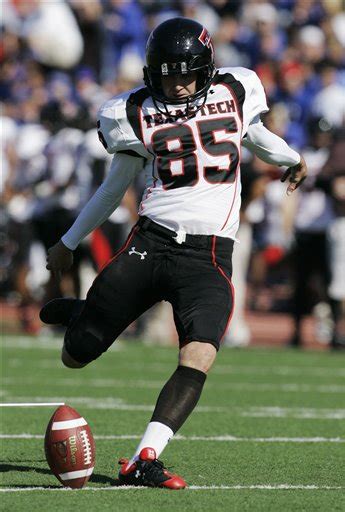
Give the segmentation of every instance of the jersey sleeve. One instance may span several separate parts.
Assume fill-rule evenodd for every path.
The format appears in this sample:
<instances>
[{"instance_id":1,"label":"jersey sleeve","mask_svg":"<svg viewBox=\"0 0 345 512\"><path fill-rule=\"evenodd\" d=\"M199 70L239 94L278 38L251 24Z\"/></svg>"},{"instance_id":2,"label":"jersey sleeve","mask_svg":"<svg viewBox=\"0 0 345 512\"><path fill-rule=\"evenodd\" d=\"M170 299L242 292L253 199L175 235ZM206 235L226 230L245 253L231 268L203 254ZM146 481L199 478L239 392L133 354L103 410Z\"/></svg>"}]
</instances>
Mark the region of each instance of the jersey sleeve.
<instances>
[{"instance_id":1,"label":"jersey sleeve","mask_svg":"<svg viewBox=\"0 0 345 512\"><path fill-rule=\"evenodd\" d=\"M245 91L245 97L243 105L243 137L246 134L249 126L255 117L269 110L267 103L266 95L261 81L255 72L246 68L237 67L239 68L232 68L231 72L235 78L241 82Z\"/></svg>"},{"instance_id":2,"label":"jersey sleeve","mask_svg":"<svg viewBox=\"0 0 345 512\"><path fill-rule=\"evenodd\" d=\"M281 138L267 129L259 119L258 121L249 125L246 137L242 140L243 145L255 154L262 160L267 163L274 165L291 167L300 163L301 157L296 151L289 147L287 143Z\"/></svg>"},{"instance_id":3,"label":"jersey sleeve","mask_svg":"<svg viewBox=\"0 0 345 512\"><path fill-rule=\"evenodd\" d=\"M100 186L84 207L71 227L62 238L62 242L71 250L75 250L81 241L94 229L103 223L115 210L119 206L124 195L129 186L135 177L143 168L143 160L119 152L113 158L109 172L105 180Z\"/></svg>"},{"instance_id":4,"label":"jersey sleeve","mask_svg":"<svg viewBox=\"0 0 345 512\"><path fill-rule=\"evenodd\" d=\"M129 151L145 158L149 155L142 141L138 139L128 119L126 108L127 100L132 91L130 91L106 102L99 110L98 115L97 127L99 140L104 146L108 153L112 154L119 151Z\"/></svg>"}]
</instances>

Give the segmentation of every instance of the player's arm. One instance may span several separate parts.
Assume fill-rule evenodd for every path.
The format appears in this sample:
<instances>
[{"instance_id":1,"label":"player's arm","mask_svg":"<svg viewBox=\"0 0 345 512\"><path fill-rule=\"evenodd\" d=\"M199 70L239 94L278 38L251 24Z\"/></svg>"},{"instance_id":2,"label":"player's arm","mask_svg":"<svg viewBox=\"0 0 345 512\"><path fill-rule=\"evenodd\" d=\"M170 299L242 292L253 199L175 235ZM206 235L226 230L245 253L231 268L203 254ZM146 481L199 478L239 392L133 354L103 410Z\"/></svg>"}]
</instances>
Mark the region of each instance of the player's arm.
<instances>
[{"instance_id":1,"label":"player's arm","mask_svg":"<svg viewBox=\"0 0 345 512\"><path fill-rule=\"evenodd\" d=\"M47 261L47 269L50 270L55 277L60 278L62 272L68 270L71 266L73 262L73 252L82 240L93 230L103 223L115 210L119 205L127 189L138 172L143 169L145 160L141 157L128 154L121 152L114 154L110 170L105 180L82 210L73 225L61 239L60 241L48 250Z\"/></svg>"},{"instance_id":2,"label":"player's arm","mask_svg":"<svg viewBox=\"0 0 345 512\"><path fill-rule=\"evenodd\" d=\"M289 184L287 190L288 196L303 182L307 175L307 167L304 158L291 148L288 145L282 138L268 130L263 124L258 116L249 126L246 134L241 143L248 149L258 156L262 160L269 164L281 166L287 166L288 168L280 180L284 182L288 179Z\"/></svg>"}]
</instances>

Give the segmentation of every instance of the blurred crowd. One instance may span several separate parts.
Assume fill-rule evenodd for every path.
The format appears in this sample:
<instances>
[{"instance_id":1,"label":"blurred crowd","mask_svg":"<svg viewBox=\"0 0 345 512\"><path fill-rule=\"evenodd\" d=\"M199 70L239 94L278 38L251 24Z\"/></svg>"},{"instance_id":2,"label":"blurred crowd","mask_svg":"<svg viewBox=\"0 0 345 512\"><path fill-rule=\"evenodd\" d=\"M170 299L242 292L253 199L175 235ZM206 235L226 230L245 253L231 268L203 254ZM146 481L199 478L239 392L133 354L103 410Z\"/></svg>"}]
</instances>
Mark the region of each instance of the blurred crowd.
<instances>
[{"instance_id":1,"label":"blurred crowd","mask_svg":"<svg viewBox=\"0 0 345 512\"><path fill-rule=\"evenodd\" d=\"M271 109L264 119L265 125L304 155L311 175L295 195L287 198L284 184L280 183L281 170L265 164L244 150L242 154L242 175L243 189L242 222L234 257L234 277L236 292L236 311L224 343L234 346L248 345L252 335L245 316L245 310L285 312L293 317L295 331L289 342L294 346L302 346L301 321L305 314L315 315L315 338L334 347L344 344L345 263L345 70L345 16L342 0L210 0L206 1L96 0L3 0L0 94L2 110L2 162L0 236L0 301L16 304L22 330L35 333L38 327L32 317L40 304L56 296L83 296L95 274L121 245L135 220L144 184L139 178L128 191L120 207L105 224L91 234L75 252L75 265L60 283L53 281L45 269L45 251L62 236L104 177L109 165L109 156L98 142L95 125L98 107L109 98L141 84L146 40L151 30L164 20L179 15L195 19L207 27L214 39L217 66L245 66L255 70L263 82ZM148 325L157 326L151 337L165 337L166 312L162 310L153 318L141 319L131 330L131 336L142 336Z\"/></svg>"}]
</instances>

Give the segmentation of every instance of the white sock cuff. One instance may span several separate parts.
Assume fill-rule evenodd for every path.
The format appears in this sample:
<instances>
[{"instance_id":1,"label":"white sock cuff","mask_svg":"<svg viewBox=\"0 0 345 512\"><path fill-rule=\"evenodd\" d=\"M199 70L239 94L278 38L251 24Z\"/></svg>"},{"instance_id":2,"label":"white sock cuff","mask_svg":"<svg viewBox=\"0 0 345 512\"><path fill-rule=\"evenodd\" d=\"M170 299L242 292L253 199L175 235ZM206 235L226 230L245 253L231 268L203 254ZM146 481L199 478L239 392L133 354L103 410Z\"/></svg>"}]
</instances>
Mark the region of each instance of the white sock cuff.
<instances>
[{"instance_id":1,"label":"white sock cuff","mask_svg":"<svg viewBox=\"0 0 345 512\"><path fill-rule=\"evenodd\" d=\"M174 433L171 428L161 422L153 421L149 423L147 427L147 431L149 431L153 433L154 434L164 434L168 436L169 436L169 438L173 437Z\"/></svg>"},{"instance_id":2,"label":"white sock cuff","mask_svg":"<svg viewBox=\"0 0 345 512\"><path fill-rule=\"evenodd\" d=\"M149 423L143 436L143 437L138 446L133 459L137 459L140 452L143 448L149 447L155 449L157 458L158 458L174 434L171 428L164 424L159 422L154 421Z\"/></svg>"}]
</instances>

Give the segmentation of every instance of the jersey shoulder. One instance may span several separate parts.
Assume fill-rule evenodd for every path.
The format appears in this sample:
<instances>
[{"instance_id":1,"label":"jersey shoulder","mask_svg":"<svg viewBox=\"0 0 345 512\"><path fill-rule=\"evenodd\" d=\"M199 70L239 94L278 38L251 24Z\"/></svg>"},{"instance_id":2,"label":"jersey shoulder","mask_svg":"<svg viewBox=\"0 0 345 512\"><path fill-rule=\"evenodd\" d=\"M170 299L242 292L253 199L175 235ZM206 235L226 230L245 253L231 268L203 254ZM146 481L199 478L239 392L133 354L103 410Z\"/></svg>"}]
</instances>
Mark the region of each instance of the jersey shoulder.
<instances>
[{"instance_id":1,"label":"jersey shoulder","mask_svg":"<svg viewBox=\"0 0 345 512\"><path fill-rule=\"evenodd\" d=\"M253 70L242 67L228 67L219 69L219 74L231 76L234 83L241 84L238 88L243 88L243 111L244 133L245 133L250 123L259 115L269 110L265 93L264 88L259 77Z\"/></svg>"},{"instance_id":2,"label":"jersey shoulder","mask_svg":"<svg viewBox=\"0 0 345 512\"><path fill-rule=\"evenodd\" d=\"M257 74L252 70L247 68L241 67L223 67L218 70L220 75L231 75L234 79L242 84L245 89L247 93L251 93L253 88L263 87L261 82Z\"/></svg>"},{"instance_id":3,"label":"jersey shoulder","mask_svg":"<svg viewBox=\"0 0 345 512\"><path fill-rule=\"evenodd\" d=\"M101 142L105 148L109 153L114 153L118 151L130 150L135 152L142 156L146 156L147 152L137 133L135 132L129 119L129 109L130 99L141 92L142 88L138 88L126 92L112 98L103 104L99 110L97 124L98 135Z\"/></svg>"}]
</instances>

